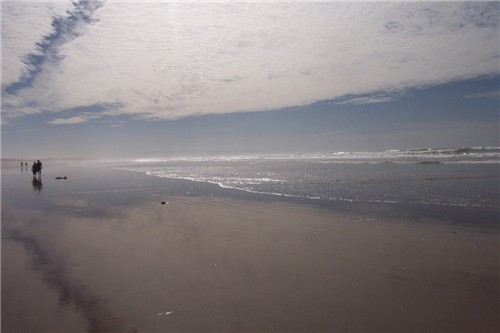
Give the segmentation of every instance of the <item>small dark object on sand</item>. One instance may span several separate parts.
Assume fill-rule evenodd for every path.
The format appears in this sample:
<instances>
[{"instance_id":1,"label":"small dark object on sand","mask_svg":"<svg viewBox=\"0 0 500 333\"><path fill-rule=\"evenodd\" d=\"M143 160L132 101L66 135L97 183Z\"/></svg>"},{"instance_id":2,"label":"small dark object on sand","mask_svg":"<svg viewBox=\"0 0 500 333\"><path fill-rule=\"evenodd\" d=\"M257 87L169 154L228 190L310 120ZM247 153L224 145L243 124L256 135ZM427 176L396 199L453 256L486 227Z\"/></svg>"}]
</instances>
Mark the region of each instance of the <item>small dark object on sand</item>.
<instances>
[{"instance_id":1,"label":"small dark object on sand","mask_svg":"<svg viewBox=\"0 0 500 333\"><path fill-rule=\"evenodd\" d=\"M167 203L164 201L162 201L161 204L164 205Z\"/></svg>"},{"instance_id":2,"label":"small dark object on sand","mask_svg":"<svg viewBox=\"0 0 500 333\"><path fill-rule=\"evenodd\" d=\"M55 179L67 179L67 177L65 176L63 177L55 177Z\"/></svg>"}]
</instances>

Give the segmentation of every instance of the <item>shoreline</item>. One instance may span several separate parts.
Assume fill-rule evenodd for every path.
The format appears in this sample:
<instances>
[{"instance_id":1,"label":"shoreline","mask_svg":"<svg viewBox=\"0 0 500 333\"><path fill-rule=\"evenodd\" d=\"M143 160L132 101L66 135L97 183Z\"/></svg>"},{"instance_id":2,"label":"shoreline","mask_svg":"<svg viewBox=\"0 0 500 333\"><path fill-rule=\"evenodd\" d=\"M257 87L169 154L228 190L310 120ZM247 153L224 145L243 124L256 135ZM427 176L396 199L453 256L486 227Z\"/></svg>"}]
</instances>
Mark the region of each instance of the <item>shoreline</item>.
<instances>
[{"instance_id":1,"label":"shoreline","mask_svg":"<svg viewBox=\"0 0 500 333\"><path fill-rule=\"evenodd\" d=\"M54 317L75 331L113 332L192 331L242 332L377 331L496 331L500 329L498 314L500 294L498 229L459 225L437 220L412 220L364 213L354 206L344 211L284 200L269 200L220 190L215 186L196 186L192 182L158 178L131 172L96 169L63 168L44 173L42 191L34 190L27 174L4 174L2 185L2 331L15 331L30 326L54 331ZM23 292L23 285L36 278L39 282L30 295ZM38 316L21 317L15 309L23 309ZM35 299L30 297L43 294L53 296ZM67 176L67 180L56 180L55 176Z\"/></svg>"},{"instance_id":2,"label":"shoreline","mask_svg":"<svg viewBox=\"0 0 500 333\"><path fill-rule=\"evenodd\" d=\"M254 201L275 202L283 202L317 208L326 209L336 212L353 213L379 218L396 218L422 222L442 222L482 229L500 230L500 207L481 207L462 205L452 205L425 203L395 202L352 200L343 200L316 198L261 192L257 192L231 187L227 187L213 182L179 178L166 178L128 170L120 170L120 172L128 172L150 177L166 182L191 182L206 188L201 192L207 195L207 188L213 187L208 196L217 195L223 197Z\"/></svg>"}]
</instances>

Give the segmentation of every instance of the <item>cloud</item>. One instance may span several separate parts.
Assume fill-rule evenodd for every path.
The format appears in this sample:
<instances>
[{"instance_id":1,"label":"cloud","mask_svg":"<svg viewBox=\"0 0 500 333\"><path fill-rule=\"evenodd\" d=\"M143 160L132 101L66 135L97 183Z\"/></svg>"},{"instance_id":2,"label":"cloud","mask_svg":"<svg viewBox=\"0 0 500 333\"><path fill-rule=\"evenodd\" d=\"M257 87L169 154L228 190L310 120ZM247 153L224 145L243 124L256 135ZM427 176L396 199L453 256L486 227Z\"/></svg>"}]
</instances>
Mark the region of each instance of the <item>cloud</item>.
<instances>
[{"instance_id":1,"label":"cloud","mask_svg":"<svg viewBox=\"0 0 500 333\"><path fill-rule=\"evenodd\" d=\"M85 117L79 116L72 116L74 117L66 118L58 118L50 121L47 123L54 125L67 125L81 123L87 122L89 120Z\"/></svg>"},{"instance_id":2,"label":"cloud","mask_svg":"<svg viewBox=\"0 0 500 333\"><path fill-rule=\"evenodd\" d=\"M19 64L1 80L15 89L2 88L4 116L11 117L39 111L57 112L97 104L121 106L112 110L113 114L126 114L145 119L174 119L205 114L218 114L242 111L256 111L303 105L318 101L352 95L351 103L381 102L390 97L367 98L370 92L390 92L484 75L499 74L499 2L395 3L249 3L109 2L88 7L92 2L82 2L62 16L54 14L54 4L47 4L36 12L15 2L4 8L2 15L11 24L17 18L16 28L19 33L29 35L29 21L33 18L45 24L28 38L16 45L13 29L3 29L2 40L7 37L9 50L3 67L11 63ZM32 55L44 61L22 62Z\"/></svg>"},{"instance_id":3,"label":"cloud","mask_svg":"<svg viewBox=\"0 0 500 333\"><path fill-rule=\"evenodd\" d=\"M342 133L339 131L330 131L328 132L323 132L318 134L318 136L336 136Z\"/></svg>"},{"instance_id":4,"label":"cloud","mask_svg":"<svg viewBox=\"0 0 500 333\"><path fill-rule=\"evenodd\" d=\"M364 96L351 96L353 95L344 96L332 102L332 104L344 105L349 104L355 105L370 104L380 103L393 101L397 99L402 93L397 94L392 92L391 94L376 94Z\"/></svg>"},{"instance_id":5,"label":"cloud","mask_svg":"<svg viewBox=\"0 0 500 333\"><path fill-rule=\"evenodd\" d=\"M29 55L41 55L39 44L46 36L50 35L53 31L52 23L54 19L64 14L70 4L69 2L63 2L51 3L32 1L28 2L14 1L2 1L2 35L1 39L2 47L2 88L21 81L28 74L31 69L30 65L26 58Z\"/></svg>"},{"instance_id":6,"label":"cloud","mask_svg":"<svg viewBox=\"0 0 500 333\"><path fill-rule=\"evenodd\" d=\"M481 93L469 95L465 95L464 98L473 99L483 98L487 98L500 99L500 90L496 90L498 91L494 91L483 93Z\"/></svg>"},{"instance_id":7,"label":"cloud","mask_svg":"<svg viewBox=\"0 0 500 333\"><path fill-rule=\"evenodd\" d=\"M98 119L99 122L108 124L109 127L118 127L123 125L124 120L116 119L117 111L121 106L118 104L113 105L107 104L95 104L82 107L74 108L66 110L64 113L73 115L75 116L68 117L68 116L56 118L47 122L48 124L55 125L65 125L82 123L87 122L91 120Z\"/></svg>"},{"instance_id":8,"label":"cloud","mask_svg":"<svg viewBox=\"0 0 500 333\"><path fill-rule=\"evenodd\" d=\"M13 94L17 91L31 84L44 69L45 63L58 64L63 58L59 53L59 47L64 44L76 38L83 33L82 25L88 24L93 22L92 17L92 13L102 5L98 2L92 2L82 1L79 3L75 3L75 7L72 11L68 11L66 17L61 16L53 18L51 23L52 29L52 33L43 37L41 41L36 43L37 51L29 54L24 57L23 61L28 67L19 81L11 84L4 88L8 94Z\"/></svg>"}]
</instances>

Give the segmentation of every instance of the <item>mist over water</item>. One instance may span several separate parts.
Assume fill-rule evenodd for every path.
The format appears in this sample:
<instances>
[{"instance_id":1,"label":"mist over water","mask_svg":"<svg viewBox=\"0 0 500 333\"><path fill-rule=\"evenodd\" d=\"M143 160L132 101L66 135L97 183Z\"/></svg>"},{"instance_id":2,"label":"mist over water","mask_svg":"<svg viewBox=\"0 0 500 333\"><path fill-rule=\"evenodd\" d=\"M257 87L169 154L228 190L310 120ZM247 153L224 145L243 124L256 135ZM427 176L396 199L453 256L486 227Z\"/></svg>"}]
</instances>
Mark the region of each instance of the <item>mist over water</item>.
<instances>
[{"instance_id":1,"label":"mist over water","mask_svg":"<svg viewBox=\"0 0 500 333\"><path fill-rule=\"evenodd\" d=\"M183 179L217 184L224 188L231 188L254 193L272 194L279 196L340 201L365 202L403 203L476 207L499 207L500 147L475 147L474 148L444 149L396 150L377 152L345 152L306 154L228 155L222 155L206 157L184 157L106 162L109 167L144 173L151 176L166 178Z\"/></svg>"}]
</instances>

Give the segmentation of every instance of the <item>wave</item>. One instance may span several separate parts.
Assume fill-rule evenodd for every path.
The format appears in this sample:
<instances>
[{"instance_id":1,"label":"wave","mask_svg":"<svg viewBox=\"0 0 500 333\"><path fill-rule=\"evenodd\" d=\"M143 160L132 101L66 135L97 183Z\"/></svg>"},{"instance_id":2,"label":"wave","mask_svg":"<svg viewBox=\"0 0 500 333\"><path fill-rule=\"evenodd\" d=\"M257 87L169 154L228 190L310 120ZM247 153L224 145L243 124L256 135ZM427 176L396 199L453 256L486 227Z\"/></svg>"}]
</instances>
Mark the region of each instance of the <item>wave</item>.
<instances>
[{"instance_id":1,"label":"wave","mask_svg":"<svg viewBox=\"0 0 500 333\"><path fill-rule=\"evenodd\" d=\"M500 147L486 146L478 146L474 147L440 148L398 149L393 149L381 151L351 151L317 152L276 153L260 154L225 154L213 155L156 157L116 160L99 161L103 164L112 165L126 164L129 168L133 165L141 166L150 165L159 165L163 163L200 163L223 162L238 164L253 161L294 161L324 163L370 163L374 164L383 163L421 163L424 161L436 163L435 161L445 163L500 164Z\"/></svg>"},{"instance_id":2,"label":"wave","mask_svg":"<svg viewBox=\"0 0 500 333\"><path fill-rule=\"evenodd\" d=\"M462 155L460 154L483 153L500 153L500 147L482 146L477 146L473 147L449 148L428 148L409 150L405 150L411 152L417 152L433 154L439 153L440 154L455 154Z\"/></svg>"},{"instance_id":3,"label":"wave","mask_svg":"<svg viewBox=\"0 0 500 333\"><path fill-rule=\"evenodd\" d=\"M330 152L271 154L248 154L226 155L194 156L179 156L159 158L145 158L131 159L119 161L102 161L106 164L115 164L126 163L130 165L142 165L168 163L208 163L212 162L243 163L251 161L296 161L325 163L420 163L423 161L435 161L447 163L493 163L500 164L500 147L462 147L460 148L432 148L410 149L394 149L382 151L346 151Z\"/></svg>"}]
</instances>

